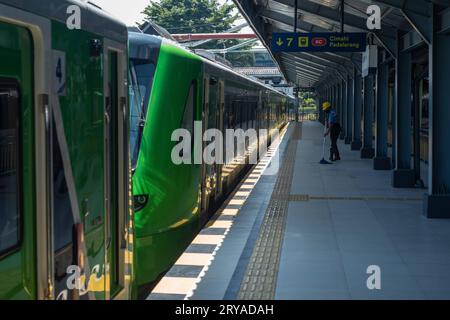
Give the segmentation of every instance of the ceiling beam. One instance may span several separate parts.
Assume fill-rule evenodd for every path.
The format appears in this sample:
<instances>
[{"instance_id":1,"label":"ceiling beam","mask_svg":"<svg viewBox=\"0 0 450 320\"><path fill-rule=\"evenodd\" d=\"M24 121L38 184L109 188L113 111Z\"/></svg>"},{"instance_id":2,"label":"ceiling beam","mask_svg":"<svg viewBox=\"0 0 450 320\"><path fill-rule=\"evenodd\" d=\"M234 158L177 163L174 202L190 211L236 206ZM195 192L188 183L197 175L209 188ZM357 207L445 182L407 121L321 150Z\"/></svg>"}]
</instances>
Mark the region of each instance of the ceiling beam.
<instances>
[{"instance_id":1,"label":"ceiling beam","mask_svg":"<svg viewBox=\"0 0 450 320\"><path fill-rule=\"evenodd\" d=\"M312 15L320 19L321 18L325 19L337 24L341 23L341 16L340 11L333 8L322 5L309 1L298 1L298 7L299 11ZM367 27L367 18L365 18L358 16L345 12L344 15L344 25L356 28L364 32L368 32ZM388 37L396 32L396 29L390 26L384 25L379 33L380 33ZM275 0L278 2L285 5L289 6L293 8L295 4L295 0Z\"/></svg>"},{"instance_id":2,"label":"ceiling beam","mask_svg":"<svg viewBox=\"0 0 450 320\"><path fill-rule=\"evenodd\" d=\"M294 73L295 77L292 78L296 78L298 76L304 77L305 78L316 82L320 80L322 78L319 76L310 75L308 72L306 72L297 67L293 67L295 68L295 71L291 69L286 69L286 72L290 73Z\"/></svg>"},{"instance_id":3,"label":"ceiling beam","mask_svg":"<svg viewBox=\"0 0 450 320\"><path fill-rule=\"evenodd\" d=\"M367 0L363 0L364 2L373 4L373 2L379 3L387 6L402 10L407 10L411 12L425 16L431 17L431 13L429 9L428 5L430 1L428 0L373 0L375 1ZM435 3L444 5L446 1L449 6L448 1L444 0L440 1L434 0Z\"/></svg>"},{"instance_id":4,"label":"ceiling beam","mask_svg":"<svg viewBox=\"0 0 450 320\"><path fill-rule=\"evenodd\" d=\"M319 73L321 74L312 72L309 70L304 68L304 66L298 65L289 61L285 61L284 64L295 69L296 70L298 70L305 74L318 80L319 79L321 78L323 74L321 73Z\"/></svg>"}]
</instances>

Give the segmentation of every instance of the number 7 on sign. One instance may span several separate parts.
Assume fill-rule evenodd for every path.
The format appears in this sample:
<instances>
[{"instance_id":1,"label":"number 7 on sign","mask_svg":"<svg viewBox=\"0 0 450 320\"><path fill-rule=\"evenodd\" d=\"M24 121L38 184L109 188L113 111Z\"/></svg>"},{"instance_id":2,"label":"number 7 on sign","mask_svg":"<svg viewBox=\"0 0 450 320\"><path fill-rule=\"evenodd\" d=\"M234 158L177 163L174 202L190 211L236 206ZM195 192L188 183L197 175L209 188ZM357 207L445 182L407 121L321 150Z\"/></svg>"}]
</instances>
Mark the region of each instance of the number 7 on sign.
<instances>
[{"instance_id":1,"label":"number 7 on sign","mask_svg":"<svg viewBox=\"0 0 450 320\"><path fill-rule=\"evenodd\" d=\"M288 47L291 47L292 43L294 39L295 38L288 37L290 38L286 38L286 39L288 42Z\"/></svg>"}]
</instances>

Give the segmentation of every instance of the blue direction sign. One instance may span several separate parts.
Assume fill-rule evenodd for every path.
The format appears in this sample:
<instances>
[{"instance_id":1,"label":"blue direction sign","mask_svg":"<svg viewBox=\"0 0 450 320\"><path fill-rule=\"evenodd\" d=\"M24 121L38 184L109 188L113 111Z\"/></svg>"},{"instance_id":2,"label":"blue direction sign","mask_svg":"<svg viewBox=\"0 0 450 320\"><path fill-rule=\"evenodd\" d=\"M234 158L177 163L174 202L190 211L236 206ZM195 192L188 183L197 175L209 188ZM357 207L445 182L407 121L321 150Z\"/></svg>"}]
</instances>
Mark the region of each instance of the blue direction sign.
<instances>
[{"instance_id":1,"label":"blue direction sign","mask_svg":"<svg viewBox=\"0 0 450 320\"><path fill-rule=\"evenodd\" d=\"M363 52L366 50L367 38L367 33L273 33L272 40L272 50L274 53L281 52Z\"/></svg>"}]
</instances>

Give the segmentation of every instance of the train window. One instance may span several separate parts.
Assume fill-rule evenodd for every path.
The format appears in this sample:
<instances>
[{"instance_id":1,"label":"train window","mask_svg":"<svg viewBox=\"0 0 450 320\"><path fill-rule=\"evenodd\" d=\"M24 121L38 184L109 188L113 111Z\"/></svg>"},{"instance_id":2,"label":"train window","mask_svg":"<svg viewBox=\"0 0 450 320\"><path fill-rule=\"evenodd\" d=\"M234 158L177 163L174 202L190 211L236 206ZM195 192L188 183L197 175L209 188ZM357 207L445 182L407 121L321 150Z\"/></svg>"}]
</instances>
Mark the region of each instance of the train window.
<instances>
[{"instance_id":1,"label":"train window","mask_svg":"<svg viewBox=\"0 0 450 320\"><path fill-rule=\"evenodd\" d=\"M244 102L240 102L239 111L240 122L239 120L240 126L238 126L242 129L245 129L245 113L246 109L245 106L246 106Z\"/></svg>"},{"instance_id":2,"label":"train window","mask_svg":"<svg viewBox=\"0 0 450 320\"><path fill-rule=\"evenodd\" d=\"M20 169L20 128L19 93L19 89L16 85L0 84L0 183L0 257L12 252L20 243L21 204Z\"/></svg>"},{"instance_id":3,"label":"train window","mask_svg":"<svg viewBox=\"0 0 450 320\"><path fill-rule=\"evenodd\" d=\"M241 123L242 121L241 128L244 130L248 129L247 128L247 111L248 107L247 103L243 102L241 106Z\"/></svg>"},{"instance_id":4,"label":"train window","mask_svg":"<svg viewBox=\"0 0 450 320\"><path fill-rule=\"evenodd\" d=\"M236 109L237 119L237 128L242 128L242 107L243 105L241 101L239 101L237 105L237 111Z\"/></svg>"},{"instance_id":5,"label":"train window","mask_svg":"<svg viewBox=\"0 0 450 320\"><path fill-rule=\"evenodd\" d=\"M257 103L254 103L252 106L252 127L256 128L256 115Z\"/></svg>"},{"instance_id":6,"label":"train window","mask_svg":"<svg viewBox=\"0 0 450 320\"><path fill-rule=\"evenodd\" d=\"M250 106L251 106L248 102L245 106L245 128L246 130L250 128Z\"/></svg>"},{"instance_id":7,"label":"train window","mask_svg":"<svg viewBox=\"0 0 450 320\"><path fill-rule=\"evenodd\" d=\"M229 103L226 103L225 108L224 114L225 124L225 129L227 129L231 128L231 113L229 109L230 109Z\"/></svg>"},{"instance_id":8,"label":"train window","mask_svg":"<svg viewBox=\"0 0 450 320\"><path fill-rule=\"evenodd\" d=\"M194 81L191 85L186 103L185 109L181 126L181 128L188 130L191 135L192 140L190 141L194 141L194 131L195 109L196 101L195 97L196 91L196 85Z\"/></svg>"},{"instance_id":9,"label":"train window","mask_svg":"<svg viewBox=\"0 0 450 320\"><path fill-rule=\"evenodd\" d=\"M232 121L231 122L231 127L232 129L236 129L237 127L237 102L233 101L232 103L231 116Z\"/></svg>"},{"instance_id":10,"label":"train window","mask_svg":"<svg viewBox=\"0 0 450 320\"><path fill-rule=\"evenodd\" d=\"M130 83L129 87L130 97L130 145L132 160L132 167L135 169L139 152L140 144L144 127L150 96L153 79L156 68L155 63L133 59L130 63Z\"/></svg>"}]
</instances>

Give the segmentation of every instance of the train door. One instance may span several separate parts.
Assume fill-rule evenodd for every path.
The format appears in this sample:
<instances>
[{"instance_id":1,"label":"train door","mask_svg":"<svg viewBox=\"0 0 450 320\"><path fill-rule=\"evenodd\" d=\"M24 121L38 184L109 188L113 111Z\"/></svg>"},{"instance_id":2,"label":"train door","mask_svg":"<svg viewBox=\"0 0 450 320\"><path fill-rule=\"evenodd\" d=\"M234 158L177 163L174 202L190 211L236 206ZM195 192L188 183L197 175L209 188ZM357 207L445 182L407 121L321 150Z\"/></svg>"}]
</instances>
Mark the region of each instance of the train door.
<instances>
[{"instance_id":1,"label":"train door","mask_svg":"<svg viewBox=\"0 0 450 320\"><path fill-rule=\"evenodd\" d=\"M258 91L257 103L255 107L255 114L254 118L255 128L257 132L257 147L256 151L258 155L258 161L260 160L261 136L260 137L261 123L262 101L262 91Z\"/></svg>"},{"instance_id":2,"label":"train door","mask_svg":"<svg viewBox=\"0 0 450 320\"><path fill-rule=\"evenodd\" d=\"M105 170L106 214L106 264L108 267L110 281L109 286L111 295L114 295L119 288L118 261L119 250L118 223L118 215L119 211L118 202L118 140L118 82L117 84L118 71L117 67L118 55L116 51L107 50L107 61L105 64L108 70L105 108Z\"/></svg>"},{"instance_id":3,"label":"train door","mask_svg":"<svg viewBox=\"0 0 450 320\"><path fill-rule=\"evenodd\" d=\"M224 127L224 123L225 101L225 85L224 81L219 81L218 86L218 104L216 120L216 128L221 132L223 136L225 136ZM222 191L223 186L222 181L222 168L223 164L217 162L215 171L216 175L216 187L215 194L217 199L222 195L223 189ZM225 142L221 145L222 151L222 155L225 156Z\"/></svg>"},{"instance_id":4,"label":"train door","mask_svg":"<svg viewBox=\"0 0 450 320\"><path fill-rule=\"evenodd\" d=\"M0 44L0 56L4 57L0 62L0 285L0 299L31 299L36 298L35 223L33 143L33 44L31 35L26 28L0 22L0 32L2 40Z\"/></svg>"},{"instance_id":5,"label":"train door","mask_svg":"<svg viewBox=\"0 0 450 320\"><path fill-rule=\"evenodd\" d=\"M70 196L70 189L69 185L72 179L68 174L67 161L67 157L68 151L63 141L64 131L58 130L58 126L62 121L61 116L58 110L59 106L52 106L52 114L49 118L49 148L51 157L50 168L50 188L51 210L53 254L52 258L53 262L55 298L61 300L76 299L80 299L80 287L68 287L69 276L68 269L73 265L80 273L85 271L80 245L81 236L83 229L81 224L75 225L73 203ZM77 246L74 240L75 236L77 239ZM79 283L80 278L73 281Z\"/></svg>"},{"instance_id":6,"label":"train door","mask_svg":"<svg viewBox=\"0 0 450 320\"><path fill-rule=\"evenodd\" d=\"M267 145L268 147L271 143L270 139L271 135L271 130L272 112L272 104L270 94L267 94L266 106L266 113L267 111L266 118L267 137Z\"/></svg>"},{"instance_id":7,"label":"train door","mask_svg":"<svg viewBox=\"0 0 450 320\"><path fill-rule=\"evenodd\" d=\"M105 206L106 210L105 233L105 275L106 299L113 298L124 289L125 269L125 257L127 253L127 202L128 186L127 169L129 153L127 151L127 124L126 117L125 80L123 71L126 67L124 50L107 41L105 52L105 76L105 128L104 132L105 140L105 177L104 181L105 187Z\"/></svg>"},{"instance_id":8,"label":"train door","mask_svg":"<svg viewBox=\"0 0 450 320\"><path fill-rule=\"evenodd\" d=\"M217 125L220 120L219 116L220 100L220 84L216 77L212 76L209 79L208 109L207 116L207 125L206 129L218 129ZM218 174L217 169L217 164L205 164L206 170L206 185L208 197L208 207L212 205L212 203L216 196L216 189L218 184L217 177Z\"/></svg>"},{"instance_id":9,"label":"train door","mask_svg":"<svg viewBox=\"0 0 450 320\"><path fill-rule=\"evenodd\" d=\"M204 90L203 95L202 118L202 143L201 154L203 160L203 151L206 147L206 144L203 138L203 133L207 130L208 126L209 104L209 90L210 92L209 83L209 76L205 75L203 82L203 86ZM201 180L201 213L207 212L208 208L209 200L209 190L207 186L207 166L202 159Z\"/></svg>"},{"instance_id":10,"label":"train door","mask_svg":"<svg viewBox=\"0 0 450 320\"><path fill-rule=\"evenodd\" d=\"M203 132L209 129L216 129L223 130L223 121L222 112L219 110L224 108L223 87L224 89L223 83L219 82L216 77L207 75L204 80L204 89L205 87L204 95L203 118ZM202 211L204 212L208 210L213 203L220 189L219 182L219 166L216 164L207 164L203 160L202 179ZM203 146L202 150L205 150L207 143L203 142Z\"/></svg>"}]
</instances>

